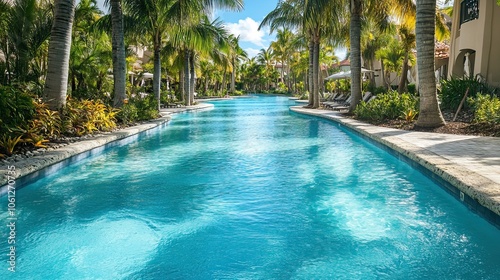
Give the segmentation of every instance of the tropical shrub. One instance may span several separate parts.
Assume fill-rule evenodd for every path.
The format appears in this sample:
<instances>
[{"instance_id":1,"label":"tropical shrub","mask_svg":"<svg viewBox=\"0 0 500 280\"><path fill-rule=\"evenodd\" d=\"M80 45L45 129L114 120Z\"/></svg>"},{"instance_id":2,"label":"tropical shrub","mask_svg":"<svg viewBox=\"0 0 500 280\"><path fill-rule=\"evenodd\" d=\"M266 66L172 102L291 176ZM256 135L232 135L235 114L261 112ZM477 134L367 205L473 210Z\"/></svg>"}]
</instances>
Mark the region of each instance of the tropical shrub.
<instances>
[{"instance_id":1,"label":"tropical shrub","mask_svg":"<svg viewBox=\"0 0 500 280\"><path fill-rule=\"evenodd\" d=\"M158 105L157 101L153 95L148 95L144 97L143 98L139 97L132 99L131 102L136 106L137 110L137 117L139 121L144 120L156 119L159 115L158 109Z\"/></svg>"},{"instance_id":2,"label":"tropical shrub","mask_svg":"<svg viewBox=\"0 0 500 280\"><path fill-rule=\"evenodd\" d=\"M384 94L388 92L388 89L387 88L383 86L378 86L380 87L376 87L372 93L375 95Z\"/></svg>"},{"instance_id":3,"label":"tropical shrub","mask_svg":"<svg viewBox=\"0 0 500 280\"><path fill-rule=\"evenodd\" d=\"M407 85L407 89L408 93L413 94L411 95L416 95L417 93L416 89L416 85L413 83L411 83Z\"/></svg>"},{"instance_id":4,"label":"tropical shrub","mask_svg":"<svg viewBox=\"0 0 500 280\"><path fill-rule=\"evenodd\" d=\"M351 87L350 80L344 79L342 79L338 81L339 84L338 89L343 92L349 92Z\"/></svg>"},{"instance_id":5,"label":"tropical shrub","mask_svg":"<svg viewBox=\"0 0 500 280\"><path fill-rule=\"evenodd\" d=\"M0 138L10 134L12 130L21 127L27 127L29 122L33 119L36 111L33 97L29 94L22 91L12 86L0 86Z\"/></svg>"},{"instance_id":6,"label":"tropical shrub","mask_svg":"<svg viewBox=\"0 0 500 280\"><path fill-rule=\"evenodd\" d=\"M129 124L134 122L138 120L138 113L137 108L134 104L130 103L126 103L128 104L124 104L120 110L117 115L117 120L122 123L125 124Z\"/></svg>"},{"instance_id":7,"label":"tropical shrub","mask_svg":"<svg viewBox=\"0 0 500 280\"><path fill-rule=\"evenodd\" d=\"M157 101L153 95L148 95L144 97L138 96L128 99L128 103L123 106L116 116L119 121L125 124L127 124L138 121L154 119L159 116L159 112L157 108ZM161 93L161 102L164 103L173 101L171 99L173 92L170 92L170 97L168 97L168 92Z\"/></svg>"},{"instance_id":8,"label":"tropical shrub","mask_svg":"<svg viewBox=\"0 0 500 280\"><path fill-rule=\"evenodd\" d=\"M49 110L46 104L36 102L36 114L30 124L29 134L44 135L50 137L59 136L61 132L61 126L62 124L59 112L55 111Z\"/></svg>"},{"instance_id":9,"label":"tropical shrub","mask_svg":"<svg viewBox=\"0 0 500 280\"><path fill-rule=\"evenodd\" d=\"M468 96L474 98L477 93L490 94L494 93L495 89L489 86L478 78L453 78L453 77L449 80L441 80L441 90L439 95L441 102L441 108L456 111L468 88ZM467 109L470 108L470 104L465 103L463 108Z\"/></svg>"},{"instance_id":10,"label":"tropical shrub","mask_svg":"<svg viewBox=\"0 0 500 280\"><path fill-rule=\"evenodd\" d=\"M106 105L101 100L75 100L69 99L63 113L63 130L65 134L80 136L87 134L91 134L97 131L108 131L114 129L116 126L116 117L117 111Z\"/></svg>"},{"instance_id":11,"label":"tropical shrub","mask_svg":"<svg viewBox=\"0 0 500 280\"><path fill-rule=\"evenodd\" d=\"M12 155L14 150L18 143L20 143L22 135L16 136L11 136L3 135L2 139L1 137L0 140L0 148L8 155Z\"/></svg>"},{"instance_id":12,"label":"tropical shrub","mask_svg":"<svg viewBox=\"0 0 500 280\"><path fill-rule=\"evenodd\" d=\"M475 98L469 97L468 101L471 105L474 111L474 122L479 123L496 124L500 124L500 98L493 96L485 94L477 94Z\"/></svg>"},{"instance_id":13,"label":"tropical shrub","mask_svg":"<svg viewBox=\"0 0 500 280\"><path fill-rule=\"evenodd\" d=\"M391 91L385 94L380 94L373 100L367 103L363 102L359 104L354 112L355 116L360 119L379 122L380 121L387 120L404 119L410 121L414 119L418 113L418 103L415 97L408 93L399 94L397 91Z\"/></svg>"}]
</instances>

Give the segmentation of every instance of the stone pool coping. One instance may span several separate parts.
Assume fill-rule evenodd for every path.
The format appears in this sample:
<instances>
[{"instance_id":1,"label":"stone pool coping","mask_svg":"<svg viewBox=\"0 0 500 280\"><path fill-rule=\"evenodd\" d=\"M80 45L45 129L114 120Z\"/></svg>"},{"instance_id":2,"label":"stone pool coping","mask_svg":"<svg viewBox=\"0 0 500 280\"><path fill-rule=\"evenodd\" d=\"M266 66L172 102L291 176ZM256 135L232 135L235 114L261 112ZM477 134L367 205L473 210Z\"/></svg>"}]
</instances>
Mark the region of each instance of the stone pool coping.
<instances>
[{"instance_id":1,"label":"stone pool coping","mask_svg":"<svg viewBox=\"0 0 500 280\"><path fill-rule=\"evenodd\" d=\"M69 159L73 157L84 153L88 153L95 149L116 141L127 138L160 126L170 121L171 117L170 115L183 112L213 108L213 104L205 103L201 103L188 107L161 109L160 112L161 117L157 119L142 123L134 126L121 129L112 132L99 134L95 136L74 142L62 147L55 149L46 151L42 154L27 158L23 158L17 161L9 163L4 162L0 163L0 197L5 195L8 182L8 166L15 166L15 176L16 187L19 187L19 183L22 179L37 173L49 167Z\"/></svg>"},{"instance_id":2,"label":"stone pool coping","mask_svg":"<svg viewBox=\"0 0 500 280\"><path fill-rule=\"evenodd\" d=\"M432 133L400 130L391 128L374 126L360 121L343 117L340 113L329 110L310 109L299 106L292 106L290 110L297 113L310 115L331 120L348 128L365 138L370 139L381 146L386 147L400 158L411 164L415 163L423 169L428 171L427 175L438 181L444 188L468 207L500 228L500 138Z\"/></svg>"}]
</instances>

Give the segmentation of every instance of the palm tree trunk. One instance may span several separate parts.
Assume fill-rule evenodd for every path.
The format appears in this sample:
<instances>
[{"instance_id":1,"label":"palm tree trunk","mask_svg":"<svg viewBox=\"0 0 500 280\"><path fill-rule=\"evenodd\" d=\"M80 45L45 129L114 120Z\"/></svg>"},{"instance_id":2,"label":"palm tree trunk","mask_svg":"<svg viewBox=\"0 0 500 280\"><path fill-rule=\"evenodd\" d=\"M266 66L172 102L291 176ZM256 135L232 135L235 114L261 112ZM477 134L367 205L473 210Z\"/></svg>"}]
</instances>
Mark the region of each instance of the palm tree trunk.
<instances>
[{"instance_id":1,"label":"palm tree trunk","mask_svg":"<svg viewBox=\"0 0 500 280\"><path fill-rule=\"evenodd\" d=\"M113 106L116 108L120 108L123 104L123 102L126 97L126 60L124 40L124 35L123 18L121 0L110 0L111 7L112 29L112 51L113 67L114 89L114 95Z\"/></svg>"},{"instance_id":2,"label":"palm tree trunk","mask_svg":"<svg viewBox=\"0 0 500 280\"><path fill-rule=\"evenodd\" d=\"M190 91L189 93L191 104L194 104L194 96L196 80L195 73L195 58L194 51L191 51L190 56Z\"/></svg>"},{"instance_id":3,"label":"palm tree trunk","mask_svg":"<svg viewBox=\"0 0 500 280\"><path fill-rule=\"evenodd\" d=\"M226 68L223 73L223 76L220 90L222 95L226 94L225 93L224 91L227 89L227 85L226 78L227 75Z\"/></svg>"},{"instance_id":4,"label":"palm tree trunk","mask_svg":"<svg viewBox=\"0 0 500 280\"><path fill-rule=\"evenodd\" d=\"M184 75L185 77L184 71L179 71L179 92L181 99L182 103L183 102L185 101L184 94Z\"/></svg>"},{"instance_id":5,"label":"palm tree trunk","mask_svg":"<svg viewBox=\"0 0 500 280\"><path fill-rule=\"evenodd\" d=\"M401 77L400 82L398 86L398 92L401 93L405 92L407 89L407 81L408 63L408 55L409 57L408 51L405 55L403 63Z\"/></svg>"},{"instance_id":6,"label":"palm tree trunk","mask_svg":"<svg viewBox=\"0 0 500 280\"><path fill-rule=\"evenodd\" d=\"M309 56L308 77L308 82L309 102L307 106L308 107L312 107L314 104L314 97L313 90L314 92L313 84L313 80L314 58L314 42L311 34L311 37L309 43Z\"/></svg>"},{"instance_id":7,"label":"palm tree trunk","mask_svg":"<svg viewBox=\"0 0 500 280\"><path fill-rule=\"evenodd\" d=\"M420 103L420 111L416 126L429 128L442 126L446 123L443 118L438 104L437 97L436 83L434 71L435 32L436 8L436 0L417 0L416 38L417 48L417 57Z\"/></svg>"},{"instance_id":8,"label":"palm tree trunk","mask_svg":"<svg viewBox=\"0 0 500 280\"><path fill-rule=\"evenodd\" d=\"M6 38L5 51L5 61L7 73L6 78L6 84L10 85L11 83L11 77L10 72L11 74L10 63L10 55L9 46L9 42L8 38Z\"/></svg>"},{"instance_id":9,"label":"palm tree trunk","mask_svg":"<svg viewBox=\"0 0 500 280\"><path fill-rule=\"evenodd\" d=\"M185 50L184 57L184 79L183 84L184 82L184 91L183 93L185 97L186 105L187 106L191 106L190 89L190 52L189 50Z\"/></svg>"},{"instance_id":10,"label":"palm tree trunk","mask_svg":"<svg viewBox=\"0 0 500 280\"><path fill-rule=\"evenodd\" d=\"M232 63L233 65L231 75L231 94L234 94L235 92L235 87L236 71L236 60L234 57Z\"/></svg>"},{"instance_id":11,"label":"palm tree trunk","mask_svg":"<svg viewBox=\"0 0 500 280\"><path fill-rule=\"evenodd\" d=\"M319 80L320 74L319 55L320 49L319 36L315 38L314 46L313 67L313 94L314 98L313 103L313 107L311 108L319 108L320 103L319 96Z\"/></svg>"},{"instance_id":12,"label":"palm tree trunk","mask_svg":"<svg viewBox=\"0 0 500 280\"><path fill-rule=\"evenodd\" d=\"M371 72L370 75L370 84L372 88L375 88L376 83L375 82L375 72ZM374 61L372 58L370 61L370 70L374 71Z\"/></svg>"},{"instance_id":13,"label":"palm tree trunk","mask_svg":"<svg viewBox=\"0 0 500 280\"><path fill-rule=\"evenodd\" d=\"M161 67L160 46L160 40L159 37L155 43L154 50L154 63L153 84L153 92L158 104L158 110L160 110L160 96L161 74Z\"/></svg>"},{"instance_id":14,"label":"palm tree trunk","mask_svg":"<svg viewBox=\"0 0 500 280\"><path fill-rule=\"evenodd\" d=\"M48 52L48 68L46 81L44 91L44 96L50 109L55 110L63 108L66 103L67 88L68 84L69 63L72 35L72 29L75 7L75 0L56 0L54 6L54 22L52 27Z\"/></svg>"},{"instance_id":15,"label":"palm tree trunk","mask_svg":"<svg viewBox=\"0 0 500 280\"><path fill-rule=\"evenodd\" d=\"M351 56L350 54L351 84L351 102L349 110L350 113L353 113L356 107L361 99L361 45L360 41L361 33L361 21L362 5L361 0L351 0L350 40Z\"/></svg>"}]
</instances>

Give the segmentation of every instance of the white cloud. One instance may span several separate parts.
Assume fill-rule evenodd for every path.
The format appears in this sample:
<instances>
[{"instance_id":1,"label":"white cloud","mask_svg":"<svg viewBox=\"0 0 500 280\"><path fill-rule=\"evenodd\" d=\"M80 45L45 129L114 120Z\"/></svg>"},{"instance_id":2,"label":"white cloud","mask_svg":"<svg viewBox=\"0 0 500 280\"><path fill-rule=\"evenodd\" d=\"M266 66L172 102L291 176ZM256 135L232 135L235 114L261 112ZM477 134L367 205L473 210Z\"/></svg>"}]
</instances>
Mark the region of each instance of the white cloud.
<instances>
[{"instance_id":1,"label":"white cloud","mask_svg":"<svg viewBox=\"0 0 500 280\"><path fill-rule=\"evenodd\" d=\"M245 19L241 19L236 23L228 23L225 25L229 32L236 36L240 36L240 42L249 42L254 44L260 47L265 48L264 41L264 37L266 33L264 29L258 30L258 28L260 23L256 21L249 17Z\"/></svg>"},{"instance_id":2,"label":"white cloud","mask_svg":"<svg viewBox=\"0 0 500 280\"><path fill-rule=\"evenodd\" d=\"M254 57L258 55L256 54L258 54L260 50L259 49L251 48L246 48L243 50L245 50L249 58L253 58Z\"/></svg>"}]
</instances>

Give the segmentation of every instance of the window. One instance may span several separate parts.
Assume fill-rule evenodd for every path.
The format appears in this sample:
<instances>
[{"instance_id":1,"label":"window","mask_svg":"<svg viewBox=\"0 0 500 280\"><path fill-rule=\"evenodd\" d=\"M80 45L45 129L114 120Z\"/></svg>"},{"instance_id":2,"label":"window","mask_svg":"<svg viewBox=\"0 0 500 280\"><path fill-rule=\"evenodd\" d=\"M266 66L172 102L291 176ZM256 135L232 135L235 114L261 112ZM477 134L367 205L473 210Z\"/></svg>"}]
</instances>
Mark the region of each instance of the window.
<instances>
[{"instance_id":1,"label":"window","mask_svg":"<svg viewBox=\"0 0 500 280\"><path fill-rule=\"evenodd\" d=\"M461 2L460 13L460 25L464 23L468 22L472 20L478 19L479 15L479 0L465 0Z\"/></svg>"}]
</instances>

